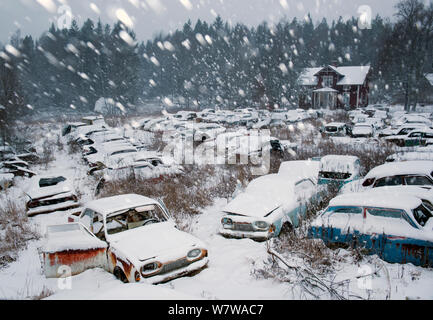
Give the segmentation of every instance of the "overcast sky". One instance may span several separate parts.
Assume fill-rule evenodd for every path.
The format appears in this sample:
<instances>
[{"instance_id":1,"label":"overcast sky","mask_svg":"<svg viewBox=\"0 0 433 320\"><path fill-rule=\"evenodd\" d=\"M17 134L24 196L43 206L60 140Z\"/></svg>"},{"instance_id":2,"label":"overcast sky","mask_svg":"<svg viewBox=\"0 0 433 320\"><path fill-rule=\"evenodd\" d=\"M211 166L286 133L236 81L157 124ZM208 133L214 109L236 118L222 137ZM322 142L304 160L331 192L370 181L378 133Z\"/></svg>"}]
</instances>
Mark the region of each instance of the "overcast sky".
<instances>
[{"instance_id":1,"label":"overcast sky","mask_svg":"<svg viewBox=\"0 0 433 320\"><path fill-rule=\"evenodd\" d=\"M232 23L241 22L249 26L257 25L263 21L277 22L284 17L291 19L295 16L302 19L309 11L315 23L325 17L330 21L341 16L346 19L352 16L359 17L358 8L363 5L368 5L371 9L373 18L376 14L392 18L395 12L394 6L399 0L89 0L0 0L0 42L6 43L11 35L19 28L22 35L30 34L34 37L38 37L47 30L52 22L57 23L69 22L65 19L66 5L70 7L73 16L81 25L88 17L96 21L100 17L103 22L111 24L120 19L131 25L136 33L138 40L146 41L161 31L167 33L180 27L190 18L194 23L198 18L209 22L213 21L216 15L220 15L223 19Z\"/></svg>"}]
</instances>

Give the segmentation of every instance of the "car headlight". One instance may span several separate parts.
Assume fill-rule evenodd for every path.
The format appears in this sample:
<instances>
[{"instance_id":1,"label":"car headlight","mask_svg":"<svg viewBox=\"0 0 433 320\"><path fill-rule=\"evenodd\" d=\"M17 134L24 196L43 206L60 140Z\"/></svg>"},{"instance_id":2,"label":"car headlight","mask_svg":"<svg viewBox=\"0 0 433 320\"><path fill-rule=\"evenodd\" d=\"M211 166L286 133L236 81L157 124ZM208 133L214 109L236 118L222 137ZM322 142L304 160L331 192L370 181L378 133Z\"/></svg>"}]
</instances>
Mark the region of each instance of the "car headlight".
<instances>
[{"instance_id":1,"label":"car headlight","mask_svg":"<svg viewBox=\"0 0 433 320\"><path fill-rule=\"evenodd\" d=\"M267 222L263 221L256 221L255 223L254 221L254 226L259 229L267 229L269 225Z\"/></svg>"},{"instance_id":2,"label":"car headlight","mask_svg":"<svg viewBox=\"0 0 433 320\"><path fill-rule=\"evenodd\" d=\"M162 265L161 263L157 262L153 262L142 266L141 269L141 274L144 276L148 276L158 272L161 269Z\"/></svg>"},{"instance_id":3,"label":"car headlight","mask_svg":"<svg viewBox=\"0 0 433 320\"><path fill-rule=\"evenodd\" d=\"M228 218L222 218L221 222L223 226L223 228L228 229L232 229L233 227L233 223L232 219Z\"/></svg>"},{"instance_id":4,"label":"car headlight","mask_svg":"<svg viewBox=\"0 0 433 320\"><path fill-rule=\"evenodd\" d=\"M188 252L187 257L190 260L196 259L197 258L202 254L202 250L197 248L195 249L193 249Z\"/></svg>"}]
</instances>

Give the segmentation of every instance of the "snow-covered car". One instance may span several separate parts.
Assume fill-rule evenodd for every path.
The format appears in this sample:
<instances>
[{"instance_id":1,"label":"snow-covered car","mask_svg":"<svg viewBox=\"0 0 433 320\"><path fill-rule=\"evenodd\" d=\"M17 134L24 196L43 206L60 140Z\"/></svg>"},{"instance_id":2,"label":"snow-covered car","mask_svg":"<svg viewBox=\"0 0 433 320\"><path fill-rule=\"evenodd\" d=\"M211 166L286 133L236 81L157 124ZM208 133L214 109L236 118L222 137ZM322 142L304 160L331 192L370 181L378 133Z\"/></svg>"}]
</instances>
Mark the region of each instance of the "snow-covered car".
<instances>
[{"instance_id":1,"label":"snow-covered car","mask_svg":"<svg viewBox=\"0 0 433 320\"><path fill-rule=\"evenodd\" d=\"M250 126L251 129L260 129L264 128L269 127L269 126L271 122L271 118L268 117L258 121Z\"/></svg>"},{"instance_id":2,"label":"snow-covered car","mask_svg":"<svg viewBox=\"0 0 433 320\"><path fill-rule=\"evenodd\" d=\"M422 124L426 126L432 126L432 121L427 118L423 115L419 114L405 114L396 119L393 119L391 123L392 125L393 126L398 127L407 124Z\"/></svg>"},{"instance_id":3,"label":"snow-covered car","mask_svg":"<svg viewBox=\"0 0 433 320\"><path fill-rule=\"evenodd\" d=\"M106 124L103 116L101 115L97 115L99 116L86 116L81 118L82 122L87 124L88 125L96 125L107 126L107 124Z\"/></svg>"},{"instance_id":4,"label":"snow-covered car","mask_svg":"<svg viewBox=\"0 0 433 320\"><path fill-rule=\"evenodd\" d=\"M392 194L377 190L376 192L350 193L338 196L330 201L329 205L322 214L312 222L309 232L309 237L322 239L325 243L338 244L364 248L369 254L376 254L386 261L393 263L412 263L419 266L433 266L433 224L432 213L419 197L403 192Z\"/></svg>"},{"instance_id":5,"label":"snow-covered car","mask_svg":"<svg viewBox=\"0 0 433 320\"><path fill-rule=\"evenodd\" d=\"M417 151L395 153L387 157L385 161L388 162L398 162L407 161L420 160L424 160L433 161L433 149L425 150L427 151L421 151L419 147Z\"/></svg>"},{"instance_id":6,"label":"snow-covered car","mask_svg":"<svg viewBox=\"0 0 433 320\"><path fill-rule=\"evenodd\" d=\"M52 230L48 229L47 241L41 249L43 256L45 275L49 277L60 277L57 273L58 268L62 266L70 267L72 276L94 267L100 267L115 275L119 279L124 282L145 282L154 284L168 281L191 273L200 270L208 264L208 252L206 244L194 236L178 229L163 203L144 196L133 194L125 194L91 201L86 204L79 217L70 217L69 224L53 226Z\"/></svg>"},{"instance_id":7,"label":"snow-covered car","mask_svg":"<svg viewBox=\"0 0 433 320\"><path fill-rule=\"evenodd\" d=\"M383 119L374 117L370 117L365 119L364 123L367 123L373 125L375 130L379 130L384 128L385 127L385 123L384 123Z\"/></svg>"},{"instance_id":8,"label":"snow-covered car","mask_svg":"<svg viewBox=\"0 0 433 320\"><path fill-rule=\"evenodd\" d=\"M158 155L154 152L150 152L142 151L137 154L137 156L132 159L127 164L114 167L94 168L90 169L88 174L93 174L96 172L101 171L102 177L98 184L97 189L101 189L105 182L120 179L128 179L132 177L138 178L144 180L149 180L156 181L169 176L182 173L183 169L181 165L176 164L174 159L166 156L163 157Z\"/></svg>"},{"instance_id":9,"label":"snow-covered car","mask_svg":"<svg viewBox=\"0 0 433 320\"><path fill-rule=\"evenodd\" d=\"M30 179L27 188L24 190L29 199L26 204L26 211L28 216L34 216L40 214L44 214L58 211L71 210L72 213L76 213L80 211L78 208L80 204L73 188L69 180L63 176L42 176L36 175Z\"/></svg>"},{"instance_id":10,"label":"snow-covered car","mask_svg":"<svg viewBox=\"0 0 433 320\"><path fill-rule=\"evenodd\" d=\"M70 122L72 123L67 123L62 129L62 136L65 136L69 134L74 131L75 131L75 129L79 127L86 126L87 124L83 122Z\"/></svg>"},{"instance_id":11,"label":"snow-covered car","mask_svg":"<svg viewBox=\"0 0 433 320\"><path fill-rule=\"evenodd\" d=\"M419 129L430 128L422 124L410 124L408 125L404 125L394 129L389 127L384 129L380 130L378 135L381 139L383 136L386 140L388 136L390 140L394 138L392 137L396 137L398 138L401 136L406 135L412 131L412 130Z\"/></svg>"},{"instance_id":12,"label":"snow-covered car","mask_svg":"<svg viewBox=\"0 0 433 320\"><path fill-rule=\"evenodd\" d=\"M242 238L249 238L257 240L265 240L279 235L283 227L297 227L299 223L299 218L305 214L306 210L306 201L318 198L319 194L317 186L317 177L319 166L318 161L288 161L281 164L278 174L268 174L255 179L250 182L244 192L237 195L223 210L225 214L221 220L220 234L227 237Z\"/></svg>"},{"instance_id":13,"label":"snow-covered car","mask_svg":"<svg viewBox=\"0 0 433 320\"><path fill-rule=\"evenodd\" d=\"M370 170L364 178L362 183L362 187L367 188L373 188L396 185L413 185L422 186L428 188L433 188L433 161L406 161L404 162L390 162L376 167Z\"/></svg>"},{"instance_id":14,"label":"snow-covered car","mask_svg":"<svg viewBox=\"0 0 433 320\"><path fill-rule=\"evenodd\" d=\"M333 122L326 124L321 130L325 135L334 136L344 136L348 134L348 127L345 123L339 122Z\"/></svg>"},{"instance_id":15,"label":"snow-covered car","mask_svg":"<svg viewBox=\"0 0 433 320\"><path fill-rule=\"evenodd\" d=\"M195 124L193 128L194 128L194 138L193 136L194 141L199 141L203 142L204 141L216 139L217 136L222 133L226 131L226 128L223 127L217 124L209 123L207 124Z\"/></svg>"},{"instance_id":16,"label":"snow-covered car","mask_svg":"<svg viewBox=\"0 0 433 320\"><path fill-rule=\"evenodd\" d=\"M120 143L115 142L115 143L104 144L97 148L98 152L84 157L85 161L89 164L90 167L97 167L103 165L108 166L117 164L122 162L124 158L129 157L136 155L138 151L135 147L130 144Z\"/></svg>"},{"instance_id":17,"label":"snow-covered car","mask_svg":"<svg viewBox=\"0 0 433 320\"><path fill-rule=\"evenodd\" d=\"M195 120L193 119L197 118L197 113L192 111L178 111L174 116L173 114L173 118L177 120L184 121Z\"/></svg>"},{"instance_id":18,"label":"snow-covered car","mask_svg":"<svg viewBox=\"0 0 433 320\"><path fill-rule=\"evenodd\" d=\"M325 184L335 183L340 187L345 184L360 178L360 161L358 157L354 156L332 155L325 155L320 160L320 164L318 176L318 185Z\"/></svg>"},{"instance_id":19,"label":"snow-covered car","mask_svg":"<svg viewBox=\"0 0 433 320\"><path fill-rule=\"evenodd\" d=\"M404 135L398 135L385 137L385 141L395 143L397 146L404 147L422 146L433 145L433 130L427 127L428 128L420 128L412 130L408 134Z\"/></svg>"},{"instance_id":20,"label":"snow-covered car","mask_svg":"<svg viewBox=\"0 0 433 320\"><path fill-rule=\"evenodd\" d=\"M85 138L92 134L99 132L102 132L109 131L106 126L102 125L87 125L83 126L80 126L76 128L76 129L66 136L66 141L69 142L75 141L80 138Z\"/></svg>"},{"instance_id":21,"label":"snow-covered car","mask_svg":"<svg viewBox=\"0 0 433 320\"><path fill-rule=\"evenodd\" d=\"M160 123L166 120L165 118L153 118L155 119L151 119L144 124L143 123L142 130L147 131L151 131L153 127L157 126Z\"/></svg>"},{"instance_id":22,"label":"snow-covered car","mask_svg":"<svg viewBox=\"0 0 433 320\"><path fill-rule=\"evenodd\" d=\"M375 133L375 129L373 125L369 123L365 122L360 122L362 123L356 123L353 127L351 132L351 136L355 138L368 138L373 137Z\"/></svg>"}]
</instances>

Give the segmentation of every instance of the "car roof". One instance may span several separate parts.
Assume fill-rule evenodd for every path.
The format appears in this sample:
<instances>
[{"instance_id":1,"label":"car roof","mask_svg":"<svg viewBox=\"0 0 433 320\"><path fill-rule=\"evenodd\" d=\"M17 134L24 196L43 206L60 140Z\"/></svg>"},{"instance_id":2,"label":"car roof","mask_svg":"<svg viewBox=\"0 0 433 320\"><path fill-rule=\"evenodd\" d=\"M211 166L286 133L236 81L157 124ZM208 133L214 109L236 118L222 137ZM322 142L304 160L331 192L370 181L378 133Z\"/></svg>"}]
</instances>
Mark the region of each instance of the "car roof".
<instances>
[{"instance_id":1,"label":"car roof","mask_svg":"<svg viewBox=\"0 0 433 320\"><path fill-rule=\"evenodd\" d=\"M326 126L344 126L345 124L346 123L338 122L332 122L325 125Z\"/></svg>"},{"instance_id":2,"label":"car roof","mask_svg":"<svg viewBox=\"0 0 433 320\"><path fill-rule=\"evenodd\" d=\"M386 163L371 169L365 177L365 179L374 178L379 178L398 175L417 174L426 175L430 176L433 171L433 161L423 160L412 160L410 161L396 162Z\"/></svg>"},{"instance_id":3,"label":"car roof","mask_svg":"<svg viewBox=\"0 0 433 320\"><path fill-rule=\"evenodd\" d=\"M88 208L104 216L106 216L112 213L117 212L122 210L126 210L133 207L143 206L153 204L159 204L156 200L140 195L134 194L125 194L109 197L99 199L88 202L85 206L85 208Z\"/></svg>"},{"instance_id":4,"label":"car roof","mask_svg":"<svg viewBox=\"0 0 433 320\"><path fill-rule=\"evenodd\" d=\"M417 207L422 203L420 199L414 195L401 193L398 197L388 192L380 192L380 189L375 192L369 192L347 193L340 195L336 197L330 201L329 206L349 206L372 207L378 207L394 209L404 209L408 211Z\"/></svg>"}]
</instances>

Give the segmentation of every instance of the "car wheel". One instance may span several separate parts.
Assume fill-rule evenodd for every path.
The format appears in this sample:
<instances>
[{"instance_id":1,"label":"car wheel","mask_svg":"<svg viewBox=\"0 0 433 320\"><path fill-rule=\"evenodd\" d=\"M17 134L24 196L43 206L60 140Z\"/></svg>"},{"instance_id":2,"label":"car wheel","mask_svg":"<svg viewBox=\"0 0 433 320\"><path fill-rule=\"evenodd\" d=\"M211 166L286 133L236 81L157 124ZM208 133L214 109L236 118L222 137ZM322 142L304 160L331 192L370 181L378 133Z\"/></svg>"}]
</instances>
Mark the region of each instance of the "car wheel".
<instances>
[{"instance_id":1,"label":"car wheel","mask_svg":"<svg viewBox=\"0 0 433 320\"><path fill-rule=\"evenodd\" d=\"M120 267L115 267L115 268L113 272L114 276L118 279L124 283L128 283L128 280L126 276L123 271Z\"/></svg>"}]
</instances>

